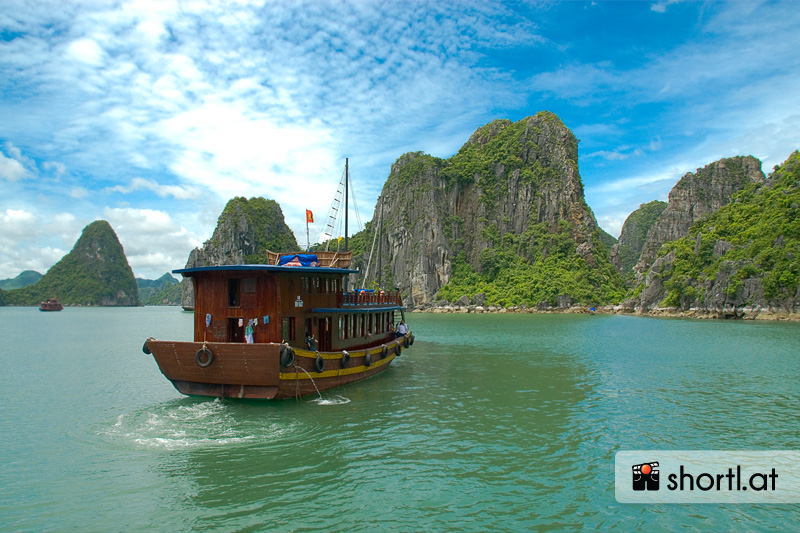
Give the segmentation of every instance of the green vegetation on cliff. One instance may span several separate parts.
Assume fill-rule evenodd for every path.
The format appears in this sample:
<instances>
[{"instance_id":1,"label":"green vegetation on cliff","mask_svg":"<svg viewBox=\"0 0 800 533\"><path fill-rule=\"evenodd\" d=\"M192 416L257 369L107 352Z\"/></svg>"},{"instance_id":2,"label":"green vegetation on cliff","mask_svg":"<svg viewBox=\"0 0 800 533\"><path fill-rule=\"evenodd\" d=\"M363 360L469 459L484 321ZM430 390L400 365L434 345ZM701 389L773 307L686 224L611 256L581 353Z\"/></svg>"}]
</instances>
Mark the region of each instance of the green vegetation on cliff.
<instances>
[{"instance_id":1,"label":"green vegetation on cliff","mask_svg":"<svg viewBox=\"0 0 800 533\"><path fill-rule=\"evenodd\" d=\"M405 154L396 161L381 194L388 208L384 222L383 265L392 264L393 279L410 305L423 306L434 300L454 302L463 296L476 297L489 305L528 306L614 303L624 295L624 283L608 257L615 240L599 228L586 202L578 169L578 140L554 113L541 112L518 121L496 120L476 130L469 140L451 158L443 159L417 152Z\"/></svg>"},{"instance_id":2,"label":"green vegetation on cliff","mask_svg":"<svg viewBox=\"0 0 800 533\"><path fill-rule=\"evenodd\" d=\"M172 305L181 305L182 282L181 282L163 284L160 289L155 292L151 293L147 296L142 298L143 305L153 306Z\"/></svg>"},{"instance_id":3,"label":"green vegetation on cliff","mask_svg":"<svg viewBox=\"0 0 800 533\"><path fill-rule=\"evenodd\" d=\"M453 302L465 295L471 298L478 294L485 294L485 304L508 307L525 305L533 308L543 301L550 306L559 305L559 296L569 296L566 305L576 304L595 305L619 301L624 295L624 286L620 277L608 260L604 246L595 251L602 259L593 267L588 260L577 253L570 223L561 220L556 228L548 228L543 224L534 224L521 235L507 233L501 239L498 234L491 239L493 246L479 253L479 270L474 269L462 252L455 258L451 280L437 294L438 299Z\"/></svg>"},{"instance_id":4,"label":"green vegetation on cliff","mask_svg":"<svg viewBox=\"0 0 800 533\"><path fill-rule=\"evenodd\" d=\"M762 283L764 296L767 301L790 297L796 293L800 279L800 176L800 152L795 152L770 176L771 185L751 184L734 196L733 202L692 227L686 237L665 244L658 253L661 257L674 251L675 256L669 271L664 273L663 282L666 296L662 306L685 306L698 298L702 298L703 284L717 280L722 267L735 272L724 289L727 296L735 298L741 289L745 280L756 279Z\"/></svg>"},{"instance_id":5,"label":"green vegetation on cliff","mask_svg":"<svg viewBox=\"0 0 800 533\"><path fill-rule=\"evenodd\" d=\"M71 252L63 258L55 265L36 283L23 288L7 292L7 305L37 305L48 298L56 297L65 305L126 306L134 306L138 304L138 292L135 279L116 234L107 221L99 220L87 225Z\"/></svg>"},{"instance_id":6,"label":"green vegetation on cliff","mask_svg":"<svg viewBox=\"0 0 800 533\"><path fill-rule=\"evenodd\" d=\"M166 273L156 280L151 280L136 278L140 302L146 305L176 305L176 303L166 303L162 302L165 296L159 297L160 293L171 294L175 293L174 286L179 285L180 282L168 273ZM177 290L178 298L178 303L180 300L180 286Z\"/></svg>"},{"instance_id":7,"label":"green vegetation on cliff","mask_svg":"<svg viewBox=\"0 0 800 533\"><path fill-rule=\"evenodd\" d=\"M243 214L246 218L248 225L254 229L255 253L246 255L243 260L249 264L267 263L267 250L275 252L291 252L299 249L295 236L286 223L281 207L276 201L258 197L247 199L243 197L235 197L228 202L219 218L218 226L226 220L233 219Z\"/></svg>"},{"instance_id":8,"label":"green vegetation on cliff","mask_svg":"<svg viewBox=\"0 0 800 533\"><path fill-rule=\"evenodd\" d=\"M537 155L547 146L557 145L561 141L556 137L558 132L568 131L559 118L551 112L541 112L536 115L541 124L556 126L546 130L523 119L515 123L506 119L494 121L478 129L458 152L449 159L442 159L420 152L405 154L397 163L402 163L399 172L389 177L405 187L410 186L415 193L423 183L417 178L427 172L436 171L445 181L448 188L478 183L481 189L480 200L488 214L496 210L496 201L507 188L509 179L516 171L524 183L538 186L557 180L558 172L554 159L543 165ZM573 137L566 162L577 167L577 141ZM605 242L614 238L606 234Z\"/></svg>"},{"instance_id":9,"label":"green vegetation on cliff","mask_svg":"<svg viewBox=\"0 0 800 533\"><path fill-rule=\"evenodd\" d=\"M648 232L656 222L667 206L666 202L656 200L641 205L626 218L619 241L618 254L619 269L626 281L632 281L634 277L633 268L638 261L646 240Z\"/></svg>"},{"instance_id":10,"label":"green vegetation on cliff","mask_svg":"<svg viewBox=\"0 0 800 533\"><path fill-rule=\"evenodd\" d=\"M11 290L24 287L32 284L38 281L42 276L39 272L31 270L24 271L14 278L10 279L0 280L0 288L7 290Z\"/></svg>"}]
</instances>

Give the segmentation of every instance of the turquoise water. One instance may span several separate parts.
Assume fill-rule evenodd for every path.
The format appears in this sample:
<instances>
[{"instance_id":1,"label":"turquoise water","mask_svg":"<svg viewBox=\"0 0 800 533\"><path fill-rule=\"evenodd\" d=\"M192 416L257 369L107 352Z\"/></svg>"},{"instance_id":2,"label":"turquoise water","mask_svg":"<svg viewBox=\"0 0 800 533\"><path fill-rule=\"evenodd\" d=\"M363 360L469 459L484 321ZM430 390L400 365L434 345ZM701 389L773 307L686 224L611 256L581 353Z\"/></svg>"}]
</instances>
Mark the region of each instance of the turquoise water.
<instances>
[{"instance_id":1,"label":"turquoise water","mask_svg":"<svg viewBox=\"0 0 800 533\"><path fill-rule=\"evenodd\" d=\"M407 315L417 343L380 376L312 398L271 403L187 398L176 392L140 348L146 337L189 340L193 316L175 308L75 309L46 314L30 308L1 308L3 385L0 389L0 531L203 531L326 531L598 529L792 529L800 519L800 506L712 505L624 505L614 500L614 453L621 449L800 449L797 409L800 392L800 324L677 320L616 316L550 315Z\"/></svg>"}]
</instances>

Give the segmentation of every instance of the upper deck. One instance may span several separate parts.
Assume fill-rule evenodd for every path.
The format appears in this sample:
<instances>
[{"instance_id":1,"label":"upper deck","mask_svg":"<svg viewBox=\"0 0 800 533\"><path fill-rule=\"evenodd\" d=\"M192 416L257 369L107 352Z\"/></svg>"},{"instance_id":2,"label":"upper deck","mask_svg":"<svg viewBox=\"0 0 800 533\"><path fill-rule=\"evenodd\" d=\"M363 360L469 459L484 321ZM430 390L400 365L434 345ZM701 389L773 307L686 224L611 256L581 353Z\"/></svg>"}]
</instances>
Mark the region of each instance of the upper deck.
<instances>
[{"instance_id":1,"label":"upper deck","mask_svg":"<svg viewBox=\"0 0 800 533\"><path fill-rule=\"evenodd\" d=\"M305 332L310 332L319 342L320 350L350 349L391 340L392 325L396 322L395 311L403 311L401 296L398 292L368 291L345 291L345 277L359 272L341 265L349 264L349 253L343 260L340 254L331 253L320 261L313 261L314 266L296 266L269 264L205 266L174 270L193 284L195 297L195 341L245 342L245 326L252 325L254 342L287 342L296 347L304 347ZM282 254L290 257L298 254Z\"/></svg>"}]
</instances>

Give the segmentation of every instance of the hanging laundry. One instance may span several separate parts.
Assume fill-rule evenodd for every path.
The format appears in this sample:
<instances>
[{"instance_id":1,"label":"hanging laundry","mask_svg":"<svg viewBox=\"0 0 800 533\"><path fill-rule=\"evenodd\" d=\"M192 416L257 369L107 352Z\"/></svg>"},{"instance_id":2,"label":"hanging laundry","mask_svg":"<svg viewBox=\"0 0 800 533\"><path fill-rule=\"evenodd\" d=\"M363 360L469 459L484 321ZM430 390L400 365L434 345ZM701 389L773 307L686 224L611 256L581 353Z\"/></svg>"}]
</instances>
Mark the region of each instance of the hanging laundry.
<instances>
[{"instance_id":1,"label":"hanging laundry","mask_svg":"<svg viewBox=\"0 0 800 533\"><path fill-rule=\"evenodd\" d=\"M249 320L247 327L245 329L245 339L246 343L254 343L253 330L253 320Z\"/></svg>"},{"instance_id":2,"label":"hanging laundry","mask_svg":"<svg viewBox=\"0 0 800 533\"><path fill-rule=\"evenodd\" d=\"M210 327L211 322L212 318L212 316L211 314L207 314L206 317L206 327Z\"/></svg>"}]
</instances>

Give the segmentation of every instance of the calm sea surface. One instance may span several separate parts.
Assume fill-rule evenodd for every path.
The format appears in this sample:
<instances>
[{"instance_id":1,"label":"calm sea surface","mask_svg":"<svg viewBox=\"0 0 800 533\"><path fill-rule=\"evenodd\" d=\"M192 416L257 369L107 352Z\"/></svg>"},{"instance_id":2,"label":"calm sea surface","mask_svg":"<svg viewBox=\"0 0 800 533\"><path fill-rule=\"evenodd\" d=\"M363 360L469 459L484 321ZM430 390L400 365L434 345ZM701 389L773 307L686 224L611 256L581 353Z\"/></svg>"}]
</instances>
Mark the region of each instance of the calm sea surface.
<instances>
[{"instance_id":1,"label":"calm sea surface","mask_svg":"<svg viewBox=\"0 0 800 533\"><path fill-rule=\"evenodd\" d=\"M67 309L59 313L42 313L33 308L0 308L2 380L0 395L0 531L186 531L190 530L275 531L464 531L591 528L630 530L673 529L728 530L795 529L800 521L800 505L624 505L614 498L614 452L623 449L800 449L800 328L799 324L655 319L619 316L535 315L407 315L417 343L380 376L312 398L269 403L191 398L179 395L140 348L147 337L190 340L193 316L174 307L120 309Z\"/></svg>"}]
</instances>

